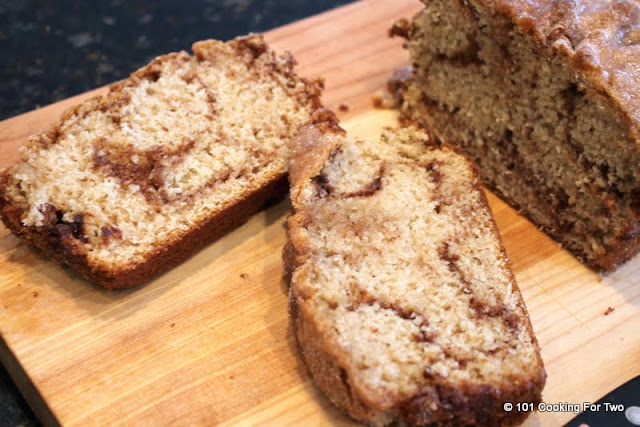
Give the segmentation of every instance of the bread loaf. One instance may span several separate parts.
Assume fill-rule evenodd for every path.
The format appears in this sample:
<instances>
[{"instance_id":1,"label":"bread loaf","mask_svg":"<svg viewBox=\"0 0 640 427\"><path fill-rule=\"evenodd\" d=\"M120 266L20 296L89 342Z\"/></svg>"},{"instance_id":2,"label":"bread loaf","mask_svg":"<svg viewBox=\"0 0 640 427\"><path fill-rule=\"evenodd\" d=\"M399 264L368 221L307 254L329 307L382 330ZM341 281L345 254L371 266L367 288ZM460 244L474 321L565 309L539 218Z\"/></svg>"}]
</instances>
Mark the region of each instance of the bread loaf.
<instances>
[{"instance_id":1,"label":"bread loaf","mask_svg":"<svg viewBox=\"0 0 640 427\"><path fill-rule=\"evenodd\" d=\"M411 125L385 131L378 143L350 139L333 121L327 121L304 127L294 141L290 173L292 214L288 220L288 244L284 252L285 267L290 273L290 308L295 334L315 383L334 403L356 419L378 424L400 421L420 425L433 423L495 425L511 424L522 420L526 413L503 411L504 402L539 402L546 375L528 315L510 268L476 170L469 160L449 146L437 147L425 132Z\"/></svg>"},{"instance_id":2,"label":"bread loaf","mask_svg":"<svg viewBox=\"0 0 640 427\"><path fill-rule=\"evenodd\" d=\"M4 223L13 233L38 247L56 260L72 267L94 282L107 288L123 288L142 283L179 262L207 243L245 221L270 198L286 195L286 176L290 139L320 106L321 82L299 78L293 71L294 59L288 54L278 56L269 49L260 35L251 35L228 42L204 41L193 44L193 56L183 52L160 56L125 80L111 86L108 94L91 99L71 109L51 128L32 137L21 151L18 163L0 172L0 215Z\"/></svg>"},{"instance_id":3,"label":"bread loaf","mask_svg":"<svg viewBox=\"0 0 640 427\"><path fill-rule=\"evenodd\" d=\"M429 0L411 22L401 22L391 31L407 38L414 73L404 94L403 113L433 130L440 139L459 146L477 162L485 181L501 196L595 270L612 270L640 250L640 2L627 0L606 1L498 0Z\"/></svg>"}]
</instances>

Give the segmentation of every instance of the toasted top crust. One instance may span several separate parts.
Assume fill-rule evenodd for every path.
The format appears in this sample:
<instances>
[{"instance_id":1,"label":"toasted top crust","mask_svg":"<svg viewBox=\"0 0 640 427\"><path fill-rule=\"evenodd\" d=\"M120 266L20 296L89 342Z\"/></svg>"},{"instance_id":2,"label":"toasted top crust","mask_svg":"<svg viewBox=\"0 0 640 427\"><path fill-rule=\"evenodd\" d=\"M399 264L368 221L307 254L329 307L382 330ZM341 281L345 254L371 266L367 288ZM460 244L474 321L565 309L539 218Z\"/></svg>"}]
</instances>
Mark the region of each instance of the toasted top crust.
<instances>
[{"instance_id":1,"label":"toasted top crust","mask_svg":"<svg viewBox=\"0 0 640 427\"><path fill-rule=\"evenodd\" d=\"M640 3L633 0L568 0L564 1L542 0L476 0L475 5L505 15L522 31L529 33L543 46L551 49L552 54L564 55L576 69L581 80L594 86L596 90L607 93L616 106L628 120L635 138L640 138Z\"/></svg>"}]
</instances>

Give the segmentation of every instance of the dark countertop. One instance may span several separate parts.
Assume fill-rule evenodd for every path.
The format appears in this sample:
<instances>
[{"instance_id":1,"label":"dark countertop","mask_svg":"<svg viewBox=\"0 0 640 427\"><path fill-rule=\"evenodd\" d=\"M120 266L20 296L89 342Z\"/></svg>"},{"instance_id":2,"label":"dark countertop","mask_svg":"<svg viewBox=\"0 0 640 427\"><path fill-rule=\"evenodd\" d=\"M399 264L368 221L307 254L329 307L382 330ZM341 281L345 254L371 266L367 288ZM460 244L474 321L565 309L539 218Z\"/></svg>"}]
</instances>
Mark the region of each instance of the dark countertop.
<instances>
[{"instance_id":1,"label":"dark countertop","mask_svg":"<svg viewBox=\"0 0 640 427\"><path fill-rule=\"evenodd\" d=\"M71 0L23 0L0 2L0 44L5 59L0 72L1 120L104 85L123 78L155 57L168 52L188 50L193 41L211 38L225 40L250 32L262 32L353 1L349 0L134 0L100 0L96 2Z\"/></svg>"},{"instance_id":2,"label":"dark countertop","mask_svg":"<svg viewBox=\"0 0 640 427\"><path fill-rule=\"evenodd\" d=\"M75 0L23 0L0 2L0 45L5 59L0 72L0 121L8 118L98 87L123 78L158 55L173 51L188 50L193 41L211 38L225 40L250 32L262 32L354 1L345 0L120 0L79 1ZM0 371L0 426L37 425L37 420L9 377L3 367Z\"/></svg>"}]
</instances>

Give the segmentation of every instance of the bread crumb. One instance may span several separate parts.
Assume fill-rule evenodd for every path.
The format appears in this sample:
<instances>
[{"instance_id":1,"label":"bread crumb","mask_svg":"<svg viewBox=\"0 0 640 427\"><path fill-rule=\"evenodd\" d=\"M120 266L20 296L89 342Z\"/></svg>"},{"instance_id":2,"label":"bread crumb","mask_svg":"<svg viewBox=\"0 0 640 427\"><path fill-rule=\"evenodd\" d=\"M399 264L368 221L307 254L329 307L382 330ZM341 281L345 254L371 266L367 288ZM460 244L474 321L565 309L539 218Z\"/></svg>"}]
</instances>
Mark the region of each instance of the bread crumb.
<instances>
[{"instance_id":1,"label":"bread crumb","mask_svg":"<svg viewBox=\"0 0 640 427\"><path fill-rule=\"evenodd\" d=\"M407 84L413 76L413 70L411 66L407 66L396 69L387 83L386 88L375 92L373 98L373 104L375 108L398 109L402 103L403 99L403 93Z\"/></svg>"},{"instance_id":2,"label":"bread crumb","mask_svg":"<svg viewBox=\"0 0 640 427\"><path fill-rule=\"evenodd\" d=\"M604 313L605 316L607 316L612 313L615 309L612 307L608 307L606 311Z\"/></svg>"},{"instance_id":3,"label":"bread crumb","mask_svg":"<svg viewBox=\"0 0 640 427\"><path fill-rule=\"evenodd\" d=\"M398 103L396 98L388 92L384 90L378 90L373 94L372 99L373 107L381 109L393 109L398 107Z\"/></svg>"}]
</instances>

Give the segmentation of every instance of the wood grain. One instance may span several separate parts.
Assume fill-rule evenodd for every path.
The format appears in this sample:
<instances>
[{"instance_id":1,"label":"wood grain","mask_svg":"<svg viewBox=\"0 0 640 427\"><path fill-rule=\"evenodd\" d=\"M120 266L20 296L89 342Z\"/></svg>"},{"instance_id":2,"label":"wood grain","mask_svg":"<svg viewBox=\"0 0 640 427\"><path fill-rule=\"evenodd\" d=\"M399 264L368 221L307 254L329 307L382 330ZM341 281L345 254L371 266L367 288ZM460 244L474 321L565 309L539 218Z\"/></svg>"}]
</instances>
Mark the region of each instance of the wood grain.
<instances>
[{"instance_id":1,"label":"wood grain","mask_svg":"<svg viewBox=\"0 0 640 427\"><path fill-rule=\"evenodd\" d=\"M284 221L288 206L284 201L253 217L249 222L154 281L133 290L107 292L92 285L70 270L53 263L0 227L0 357L40 417L46 424L85 425L171 424L175 425L352 424L315 389L298 357L287 316L286 284L282 281L281 250L285 240ZM640 259L635 258L614 273L602 277L590 271L495 196L488 196L539 340L549 376L543 399L548 403L594 401L640 372ZM360 2L268 32L267 39L277 50L289 50L297 57L301 75L326 77L325 103L334 109L344 103L350 110L341 114L345 128L362 137L376 137L381 127L395 123L395 112L371 109L371 94L383 87L391 71L409 61L399 41L385 37L391 20L411 15L421 7L417 0L376 0ZM71 104L106 90L102 89L0 122L0 165L7 165L17 159L17 149L30 134L51 124ZM574 413L536 413L527 420L527 425L556 425L572 419Z\"/></svg>"}]
</instances>

